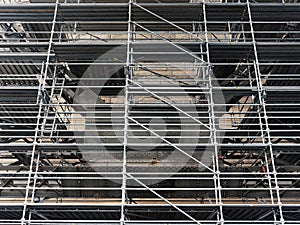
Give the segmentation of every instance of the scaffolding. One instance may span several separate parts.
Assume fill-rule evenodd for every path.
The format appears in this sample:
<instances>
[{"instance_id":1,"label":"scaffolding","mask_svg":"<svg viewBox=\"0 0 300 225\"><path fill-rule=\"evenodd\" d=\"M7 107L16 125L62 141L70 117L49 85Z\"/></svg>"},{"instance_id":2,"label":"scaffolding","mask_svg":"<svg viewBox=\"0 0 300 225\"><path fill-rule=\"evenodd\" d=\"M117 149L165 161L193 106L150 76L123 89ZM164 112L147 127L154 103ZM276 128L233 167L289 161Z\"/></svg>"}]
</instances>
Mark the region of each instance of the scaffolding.
<instances>
[{"instance_id":1,"label":"scaffolding","mask_svg":"<svg viewBox=\"0 0 300 225\"><path fill-rule=\"evenodd\" d=\"M300 157L299 153L300 133L300 5L297 1L239 0L211 1L157 0L1 0L0 6L0 224L61 224L118 224L122 225L153 224L180 224L227 225L258 224L269 225L300 224Z\"/></svg>"}]
</instances>

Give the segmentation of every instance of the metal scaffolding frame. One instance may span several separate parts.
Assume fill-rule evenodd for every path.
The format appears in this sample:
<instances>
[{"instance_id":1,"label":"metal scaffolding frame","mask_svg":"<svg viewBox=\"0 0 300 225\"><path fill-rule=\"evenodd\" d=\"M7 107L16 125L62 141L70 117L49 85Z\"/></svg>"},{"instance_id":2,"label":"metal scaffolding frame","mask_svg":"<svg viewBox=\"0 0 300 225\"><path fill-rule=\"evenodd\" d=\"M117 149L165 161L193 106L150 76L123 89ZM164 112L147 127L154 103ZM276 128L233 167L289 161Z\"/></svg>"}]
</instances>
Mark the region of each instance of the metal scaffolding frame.
<instances>
[{"instance_id":1,"label":"metal scaffolding frame","mask_svg":"<svg viewBox=\"0 0 300 225\"><path fill-rule=\"evenodd\" d=\"M224 225L243 224L300 224L300 157L299 153L300 133L300 41L300 4L295 1L207 1L95 0L36 0L24 1L2 0L0 6L0 224L133 224L220 224Z\"/></svg>"}]
</instances>

